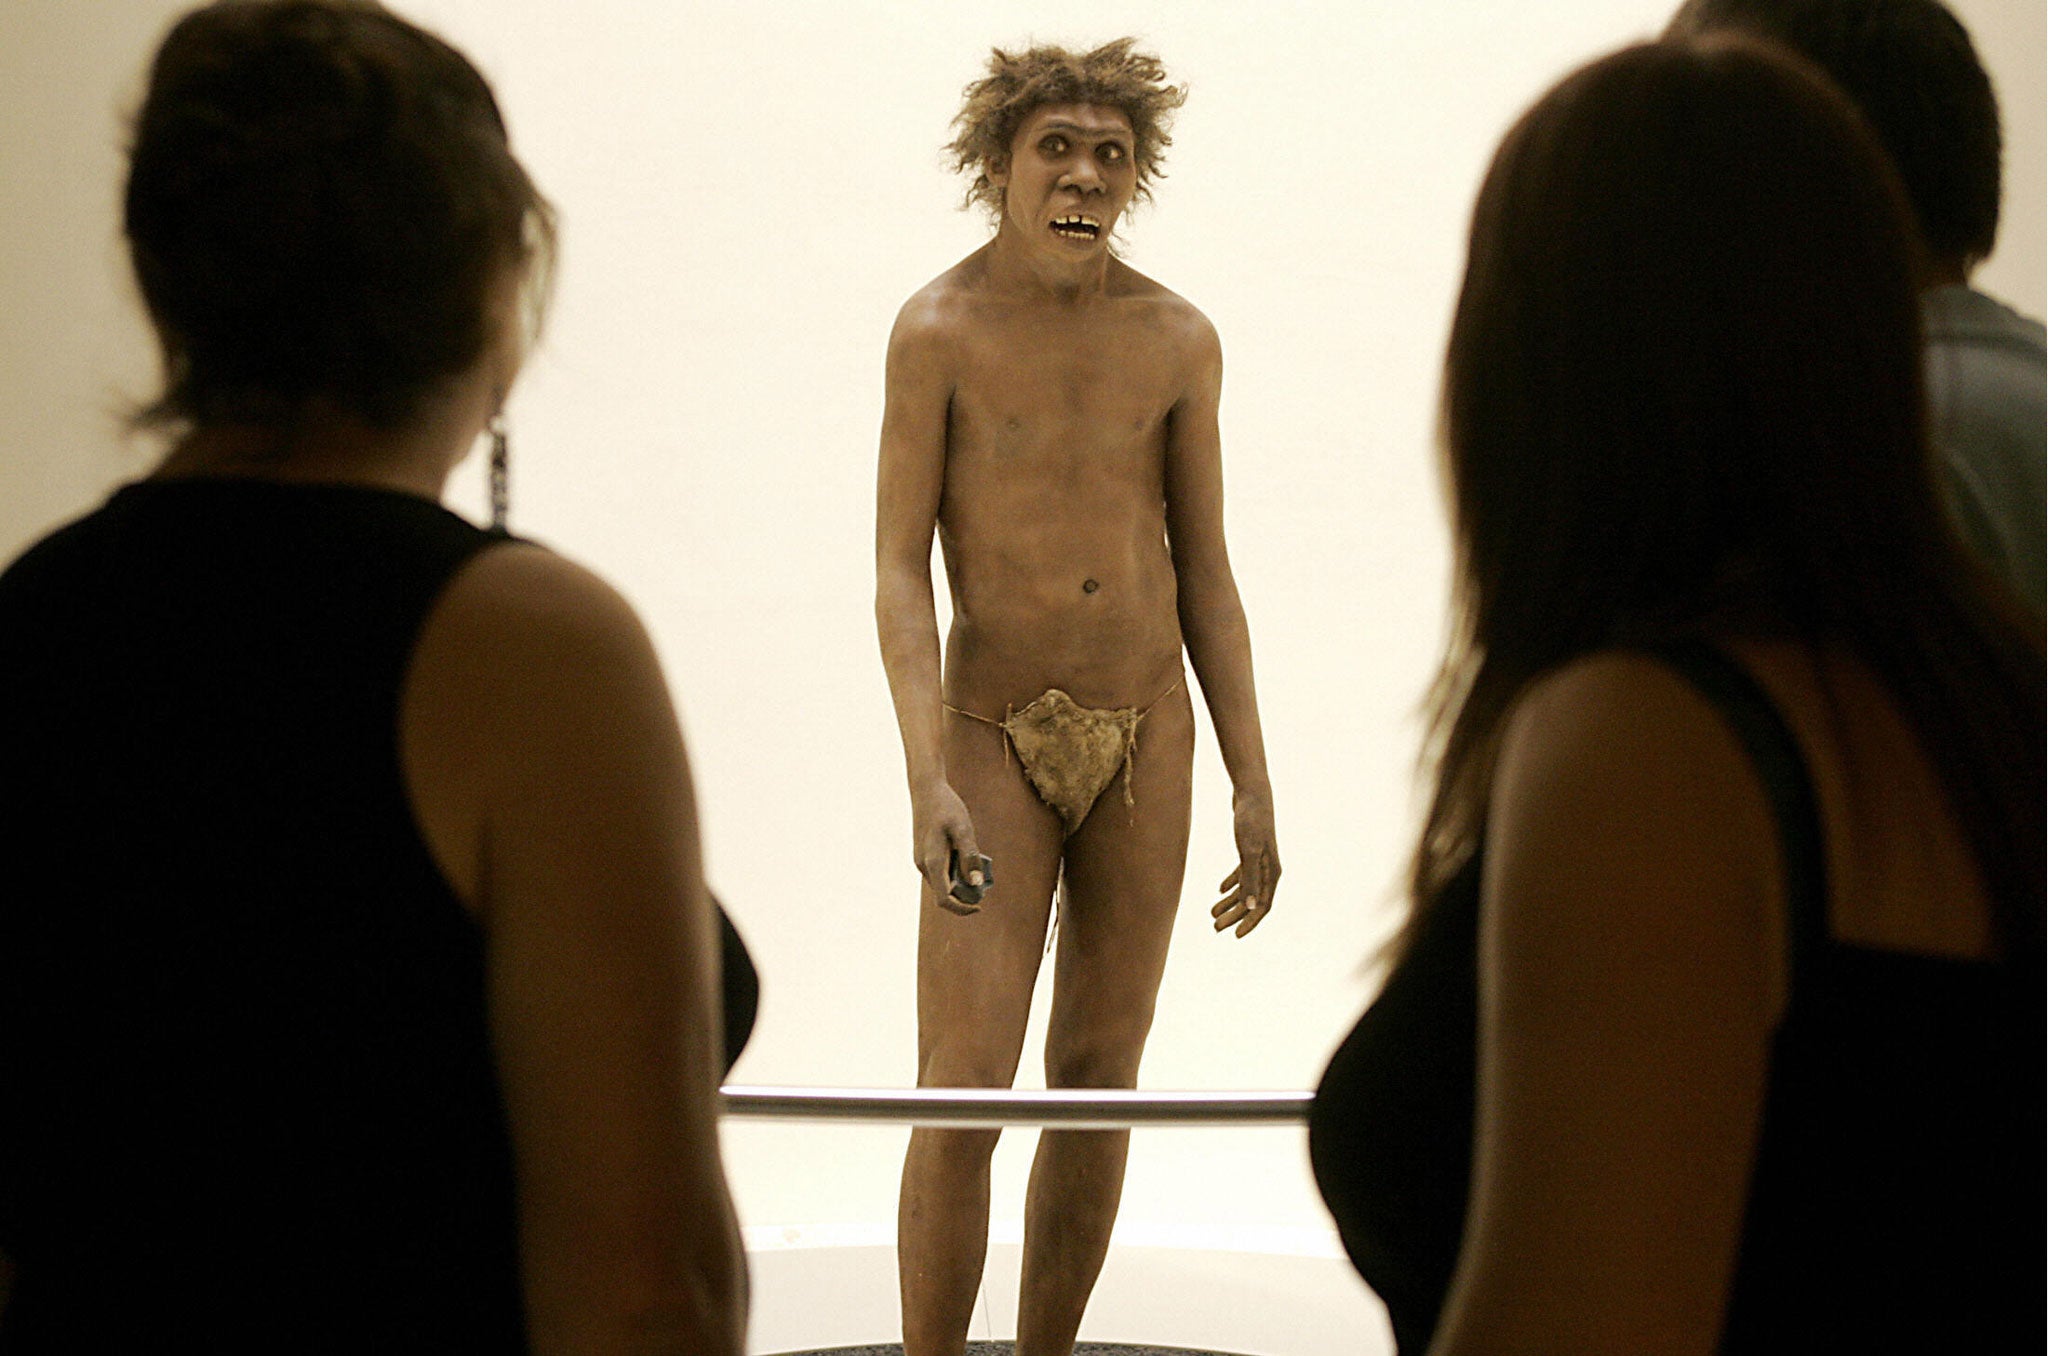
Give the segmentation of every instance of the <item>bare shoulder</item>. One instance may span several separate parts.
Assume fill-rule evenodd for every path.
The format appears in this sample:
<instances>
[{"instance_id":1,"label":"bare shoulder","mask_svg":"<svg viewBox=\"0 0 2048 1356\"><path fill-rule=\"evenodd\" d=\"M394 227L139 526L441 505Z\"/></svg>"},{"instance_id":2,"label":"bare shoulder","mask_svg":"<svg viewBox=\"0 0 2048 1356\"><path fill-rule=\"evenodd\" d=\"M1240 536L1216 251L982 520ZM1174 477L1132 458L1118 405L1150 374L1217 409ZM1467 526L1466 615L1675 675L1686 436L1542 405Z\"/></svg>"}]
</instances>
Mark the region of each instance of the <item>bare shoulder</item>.
<instances>
[{"instance_id":1,"label":"bare shoulder","mask_svg":"<svg viewBox=\"0 0 2048 1356\"><path fill-rule=\"evenodd\" d=\"M438 598L417 639L402 698L401 747L416 821L458 896L478 907L482 898L487 822L517 819L527 807L562 806L565 786L670 785L684 765L675 715L652 641L634 610L616 590L588 569L536 545L517 543L486 550L467 563Z\"/></svg>"},{"instance_id":2,"label":"bare shoulder","mask_svg":"<svg viewBox=\"0 0 2048 1356\"><path fill-rule=\"evenodd\" d=\"M1703 885L1707 876L1750 878L1749 884L1774 877L1775 839L1767 799L1738 738L1710 701L1672 668L1644 653L1609 650L1577 659L1534 681L1514 704L1505 723L1489 811L1489 853L1536 877L1604 879L1617 900L1678 876Z\"/></svg>"},{"instance_id":3,"label":"bare shoulder","mask_svg":"<svg viewBox=\"0 0 2048 1356\"><path fill-rule=\"evenodd\" d=\"M1118 260L1113 266L1111 284L1113 293L1141 316L1146 327L1175 344L1180 352L1195 360L1220 355L1220 340L1214 326L1201 310L1181 295Z\"/></svg>"},{"instance_id":4,"label":"bare shoulder","mask_svg":"<svg viewBox=\"0 0 2048 1356\"><path fill-rule=\"evenodd\" d=\"M1497 924L1526 942L1539 933L1552 944L1532 949L1542 955L1577 949L1581 959L1614 950L1592 939L1630 933L1642 945L1698 954L1710 938L1741 972L1775 983L1767 963L1778 905L1776 833L1766 796L1736 735L1710 701L1674 670L1646 654L1611 650L1580 658L1535 681L1516 701L1505 725L1488 814L1487 875Z\"/></svg>"},{"instance_id":5,"label":"bare shoulder","mask_svg":"<svg viewBox=\"0 0 2048 1356\"><path fill-rule=\"evenodd\" d=\"M517 543L479 553L451 582L427 619L416 648L408 696L414 711L466 743L492 737L502 742L519 732L561 722L563 711L606 712L638 724L659 724L673 715L654 645L641 619L618 591L591 570L540 546Z\"/></svg>"},{"instance_id":6,"label":"bare shoulder","mask_svg":"<svg viewBox=\"0 0 2048 1356\"><path fill-rule=\"evenodd\" d=\"M972 324L980 294L982 250L975 252L913 293L899 309L890 339L891 355L936 354L951 346Z\"/></svg>"},{"instance_id":7,"label":"bare shoulder","mask_svg":"<svg viewBox=\"0 0 2048 1356\"><path fill-rule=\"evenodd\" d=\"M557 652L566 657L594 651L639 650L649 645L644 625L620 593L590 569L542 547L527 543L515 543L481 553L455 577L438 604L429 625L500 647Z\"/></svg>"},{"instance_id":8,"label":"bare shoulder","mask_svg":"<svg viewBox=\"0 0 2048 1356\"><path fill-rule=\"evenodd\" d=\"M1682 764L1695 754L1738 752L1734 738L1709 701L1670 667L1639 651L1608 650L1581 657L1536 679L1516 700L1506 721L1502 749L1503 767L1512 755L1519 769L1543 769L1555 775L1598 777L1605 771L1625 770L1654 755L1661 765Z\"/></svg>"}]
</instances>

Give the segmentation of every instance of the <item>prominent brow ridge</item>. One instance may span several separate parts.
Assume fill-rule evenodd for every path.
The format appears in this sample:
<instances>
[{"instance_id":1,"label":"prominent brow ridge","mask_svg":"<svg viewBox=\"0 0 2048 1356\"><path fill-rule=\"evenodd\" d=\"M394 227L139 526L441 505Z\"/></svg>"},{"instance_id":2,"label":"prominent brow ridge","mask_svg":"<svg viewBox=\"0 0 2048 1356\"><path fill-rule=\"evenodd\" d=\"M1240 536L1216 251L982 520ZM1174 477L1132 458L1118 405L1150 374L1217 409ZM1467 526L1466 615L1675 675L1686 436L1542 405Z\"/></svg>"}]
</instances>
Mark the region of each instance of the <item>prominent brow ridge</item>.
<instances>
[{"instance_id":1,"label":"prominent brow ridge","mask_svg":"<svg viewBox=\"0 0 2048 1356\"><path fill-rule=\"evenodd\" d=\"M1040 130L1047 133L1058 132L1098 142L1114 142L1120 145L1127 145L1130 140L1130 134L1119 129L1089 129L1076 124L1060 122L1047 122Z\"/></svg>"}]
</instances>

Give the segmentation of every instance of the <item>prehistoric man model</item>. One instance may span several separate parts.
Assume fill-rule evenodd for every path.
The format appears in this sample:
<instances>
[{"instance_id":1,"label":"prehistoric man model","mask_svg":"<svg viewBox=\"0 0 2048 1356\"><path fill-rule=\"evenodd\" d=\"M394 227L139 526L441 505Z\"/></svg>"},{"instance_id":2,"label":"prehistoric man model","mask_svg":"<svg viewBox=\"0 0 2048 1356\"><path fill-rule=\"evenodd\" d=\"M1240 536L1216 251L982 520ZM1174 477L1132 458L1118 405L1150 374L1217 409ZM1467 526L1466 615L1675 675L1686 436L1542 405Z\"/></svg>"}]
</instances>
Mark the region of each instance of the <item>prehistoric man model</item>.
<instances>
[{"instance_id":1,"label":"prehistoric man model","mask_svg":"<svg viewBox=\"0 0 2048 1356\"><path fill-rule=\"evenodd\" d=\"M906 754L921 893L918 996L920 1086L1010 1086L1017 1068L1056 886L1062 897L1045 1076L1050 1087L1134 1087L1180 897L1188 837L1194 719L1180 655L1186 646L1233 782L1238 867L1224 880L1214 926L1243 936L1267 915L1280 871L1246 624L1224 545L1218 413L1222 358L1214 328L1192 305L1117 259L1109 244L1125 208L1147 191L1183 91L1166 83L1160 63L1123 40L1081 55L1053 47L992 55L988 76L969 87L950 153L999 222L993 239L908 300L890 338L878 492L876 619ZM906 1356L959 1356L986 1257L992 1131L916 1130L906 1160L898 1218ZM1041 1135L1027 1195L1018 1356L1068 1356L1106 1250L1123 1180L1128 1132L1068 1131ZM930 555L937 530L954 607L942 682Z\"/></svg>"}]
</instances>

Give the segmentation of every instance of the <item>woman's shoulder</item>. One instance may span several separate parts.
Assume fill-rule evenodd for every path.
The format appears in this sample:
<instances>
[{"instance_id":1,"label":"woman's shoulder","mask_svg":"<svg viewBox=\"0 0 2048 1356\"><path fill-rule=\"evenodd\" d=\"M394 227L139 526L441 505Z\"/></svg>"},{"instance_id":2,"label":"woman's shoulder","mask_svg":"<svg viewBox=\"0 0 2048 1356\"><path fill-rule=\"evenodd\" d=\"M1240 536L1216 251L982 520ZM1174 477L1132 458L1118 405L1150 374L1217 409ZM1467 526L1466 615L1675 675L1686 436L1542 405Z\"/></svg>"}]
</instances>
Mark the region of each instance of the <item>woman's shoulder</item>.
<instances>
[{"instance_id":1,"label":"woman's shoulder","mask_svg":"<svg viewBox=\"0 0 2048 1356\"><path fill-rule=\"evenodd\" d=\"M462 899L477 901L488 824L535 839L580 799L602 804L633 796L670 806L678 826L694 822L687 804L687 771L675 712L652 638L628 602L594 571L539 546L515 541L477 554L449 584L420 632L403 697L401 734L408 786L425 839Z\"/></svg>"},{"instance_id":2,"label":"woman's shoulder","mask_svg":"<svg viewBox=\"0 0 2048 1356\"><path fill-rule=\"evenodd\" d=\"M1831 929L1838 940L1868 947L1959 959L1987 958L1992 953L1991 904L1967 832L1931 755L1901 701L1872 666L1847 651L1782 641L1734 640L1727 648L1766 691L1797 739L1817 802L1826 840Z\"/></svg>"},{"instance_id":3,"label":"woman's shoulder","mask_svg":"<svg viewBox=\"0 0 2048 1356\"><path fill-rule=\"evenodd\" d=\"M456 621L502 630L580 628L597 631L642 629L638 618L621 594L596 571L537 543L518 538L479 553L450 581L437 610Z\"/></svg>"},{"instance_id":4,"label":"woman's shoulder","mask_svg":"<svg viewBox=\"0 0 2048 1356\"><path fill-rule=\"evenodd\" d=\"M1529 826L1546 857L1620 852L1646 867L1694 852L1688 839L1763 866L1769 873L1751 886L1780 901L1781 836L1767 788L1727 709L1666 658L1649 651L1609 650L1583 656L1533 681L1515 703L1505 724L1495 786L1494 829ZM1797 641L1719 638L1711 649L1751 684L1783 724L1818 813L1832 935L1851 944L1961 958L1989 954L1989 909L1966 837L1920 740L1877 674L1850 654Z\"/></svg>"},{"instance_id":5,"label":"woman's shoulder","mask_svg":"<svg viewBox=\"0 0 2048 1356\"><path fill-rule=\"evenodd\" d=\"M1631 779L1690 762L1693 755L1721 755L1733 749L1733 738L1710 698L1669 659L1651 650L1619 648L1590 652L1534 678L1513 701L1503 726L1502 754L1522 765L1532 764L1551 776L1596 781L1615 774Z\"/></svg>"},{"instance_id":6,"label":"woman's shoulder","mask_svg":"<svg viewBox=\"0 0 2048 1356\"><path fill-rule=\"evenodd\" d=\"M516 540L477 554L450 580L421 633L415 657L412 693L430 699L442 692L467 711L467 719L490 717L510 726L554 718L547 713L580 703L667 708L667 695L653 641L645 624L624 596L594 570L544 547Z\"/></svg>"},{"instance_id":7,"label":"woman's shoulder","mask_svg":"<svg viewBox=\"0 0 2048 1356\"><path fill-rule=\"evenodd\" d=\"M1715 956L1747 985L1759 985L1766 1009L1783 1001L1773 941L1783 930L1778 847L1768 800L1736 735L1709 699L1671 664L1647 652L1611 649L1575 659L1532 681L1514 703L1505 722L1489 803L1484 893L1487 928L1510 942L1512 954L1566 974L1604 965L1668 971L1694 957Z\"/></svg>"}]
</instances>

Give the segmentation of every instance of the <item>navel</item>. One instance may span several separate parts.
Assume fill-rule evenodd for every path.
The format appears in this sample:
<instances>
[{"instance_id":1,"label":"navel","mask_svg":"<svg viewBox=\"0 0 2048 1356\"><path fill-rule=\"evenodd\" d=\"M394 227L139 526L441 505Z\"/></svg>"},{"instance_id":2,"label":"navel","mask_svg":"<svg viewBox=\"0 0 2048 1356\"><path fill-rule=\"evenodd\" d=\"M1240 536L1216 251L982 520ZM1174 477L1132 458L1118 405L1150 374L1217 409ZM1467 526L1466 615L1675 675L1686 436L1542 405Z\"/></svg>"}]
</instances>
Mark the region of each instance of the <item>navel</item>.
<instances>
[{"instance_id":1,"label":"navel","mask_svg":"<svg viewBox=\"0 0 2048 1356\"><path fill-rule=\"evenodd\" d=\"M1084 593L1091 594L1095 593L1099 588L1099 582L1092 578L1085 578L1082 584L1082 589Z\"/></svg>"}]
</instances>

